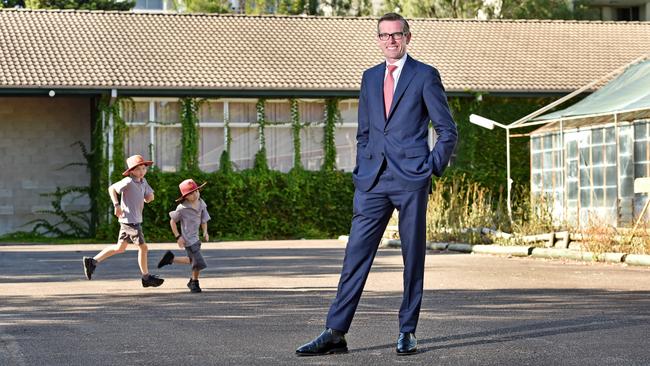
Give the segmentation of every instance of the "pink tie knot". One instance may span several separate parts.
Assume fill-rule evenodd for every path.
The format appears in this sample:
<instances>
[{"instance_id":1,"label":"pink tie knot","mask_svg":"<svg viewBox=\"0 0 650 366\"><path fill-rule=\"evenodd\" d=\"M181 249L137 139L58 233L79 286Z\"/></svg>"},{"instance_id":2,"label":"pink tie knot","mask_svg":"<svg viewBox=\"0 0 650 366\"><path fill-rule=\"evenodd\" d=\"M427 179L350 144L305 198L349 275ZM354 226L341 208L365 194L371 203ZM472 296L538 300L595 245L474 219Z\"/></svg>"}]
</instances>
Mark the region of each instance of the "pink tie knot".
<instances>
[{"instance_id":1,"label":"pink tie knot","mask_svg":"<svg viewBox=\"0 0 650 366\"><path fill-rule=\"evenodd\" d=\"M387 65L388 73L391 74L397 69L397 66L395 65Z\"/></svg>"}]
</instances>

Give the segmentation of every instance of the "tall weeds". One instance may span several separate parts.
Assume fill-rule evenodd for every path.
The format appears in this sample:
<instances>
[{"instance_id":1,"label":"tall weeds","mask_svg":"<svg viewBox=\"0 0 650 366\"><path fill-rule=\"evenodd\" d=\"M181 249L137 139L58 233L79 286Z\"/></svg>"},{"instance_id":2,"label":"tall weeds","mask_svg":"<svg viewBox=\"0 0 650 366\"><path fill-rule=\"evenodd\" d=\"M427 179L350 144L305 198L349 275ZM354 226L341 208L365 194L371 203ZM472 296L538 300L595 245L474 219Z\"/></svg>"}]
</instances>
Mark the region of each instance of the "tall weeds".
<instances>
[{"instance_id":1,"label":"tall weeds","mask_svg":"<svg viewBox=\"0 0 650 366\"><path fill-rule=\"evenodd\" d=\"M475 182L470 181L467 177L461 175L434 180L427 210L427 239L434 241L459 241L473 244L486 242L486 238L481 233L481 228L487 228L507 232L516 232L520 234L529 234L547 232L554 229L551 212L545 200L531 200L528 191L522 188L513 190L512 220L508 217L506 200L502 189L495 195L492 191Z\"/></svg>"},{"instance_id":2,"label":"tall weeds","mask_svg":"<svg viewBox=\"0 0 650 366\"><path fill-rule=\"evenodd\" d=\"M607 252L618 252L636 254L650 254L650 231L646 225L637 228L633 236L630 228L616 228L597 218L595 214L590 216L588 223L581 227L574 227L557 219L553 214L552 200L548 197L540 196L532 196L526 187L514 187L512 194L512 218L508 217L507 204L503 190L494 193L489 189L469 180L465 175L438 178L433 182L427 210L427 241L452 241L476 244L491 241L481 233L481 229L486 228L514 234L513 238L507 241L503 239L495 239L498 243L523 244L516 239L526 235L542 234L557 231L566 231L582 234L583 239L580 243L583 250L591 252L596 255Z\"/></svg>"},{"instance_id":3,"label":"tall weeds","mask_svg":"<svg viewBox=\"0 0 650 366\"><path fill-rule=\"evenodd\" d=\"M494 227L498 226L494 219L499 217L500 205L496 204L489 190L476 183L470 181L463 175L433 181L432 189L427 210L427 239L437 241L462 241L472 243L478 243L482 241L480 229L484 227Z\"/></svg>"}]
</instances>

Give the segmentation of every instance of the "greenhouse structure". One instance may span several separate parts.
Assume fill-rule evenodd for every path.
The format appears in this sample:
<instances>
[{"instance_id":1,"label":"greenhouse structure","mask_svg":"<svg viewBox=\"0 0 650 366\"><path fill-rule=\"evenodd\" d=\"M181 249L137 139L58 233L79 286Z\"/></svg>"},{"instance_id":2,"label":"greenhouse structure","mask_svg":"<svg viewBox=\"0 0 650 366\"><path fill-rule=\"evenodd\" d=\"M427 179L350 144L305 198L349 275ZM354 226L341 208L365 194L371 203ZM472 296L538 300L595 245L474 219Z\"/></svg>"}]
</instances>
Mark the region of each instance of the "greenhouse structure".
<instances>
[{"instance_id":1,"label":"greenhouse structure","mask_svg":"<svg viewBox=\"0 0 650 366\"><path fill-rule=\"evenodd\" d=\"M532 122L547 122L530 134L531 192L533 196L546 198L554 218L559 222L578 227L609 225L616 227L631 226L640 216L648 198L646 193L635 193L635 178L650 177L650 60L645 60L629 67L620 75L592 94L568 108L535 118Z\"/></svg>"}]
</instances>

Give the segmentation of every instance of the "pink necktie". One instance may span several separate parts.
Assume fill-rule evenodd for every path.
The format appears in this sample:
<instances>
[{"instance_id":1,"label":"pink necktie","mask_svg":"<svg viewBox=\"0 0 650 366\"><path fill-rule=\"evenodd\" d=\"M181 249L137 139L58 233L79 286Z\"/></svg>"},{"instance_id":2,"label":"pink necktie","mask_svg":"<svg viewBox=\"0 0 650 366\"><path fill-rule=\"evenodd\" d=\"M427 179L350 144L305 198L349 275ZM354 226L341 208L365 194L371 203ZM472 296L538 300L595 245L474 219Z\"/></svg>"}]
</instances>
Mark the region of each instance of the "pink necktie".
<instances>
[{"instance_id":1,"label":"pink necktie","mask_svg":"<svg viewBox=\"0 0 650 366\"><path fill-rule=\"evenodd\" d=\"M385 79L384 84L384 93L385 115L387 119L388 117L392 102L394 91L394 78L392 74L398 66L394 65L387 65L388 73Z\"/></svg>"}]
</instances>

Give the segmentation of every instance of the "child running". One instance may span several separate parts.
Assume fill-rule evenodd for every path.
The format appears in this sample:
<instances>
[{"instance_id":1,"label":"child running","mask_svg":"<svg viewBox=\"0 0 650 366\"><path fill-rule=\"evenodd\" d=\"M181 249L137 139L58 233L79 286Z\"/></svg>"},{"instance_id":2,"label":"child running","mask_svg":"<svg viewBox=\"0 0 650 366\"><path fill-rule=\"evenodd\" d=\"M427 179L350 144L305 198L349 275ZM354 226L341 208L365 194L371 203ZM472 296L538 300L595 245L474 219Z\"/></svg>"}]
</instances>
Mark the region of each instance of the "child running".
<instances>
[{"instance_id":1,"label":"child running","mask_svg":"<svg viewBox=\"0 0 650 366\"><path fill-rule=\"evenodd\" d=\"M138 262L142 275L142 287L157 287L164 283L163 279L148 273L148 250L142 229L142 212L145 204L154 200L154 192L144 177L147 172L147 167L152 165L154 161L147 161L140 155L133 155L127 159L128 169L123 172L123 179L113 184L107 189L114 206L114 213L120 224L117 244L105 248L92 258L83 256L83 265L86 278L90 281L97 266L105 260L116 254L123 253L130 243L138 245ZM121 199L117 196L121 194Z\"/></svg>"},{"instance_id":2,"label":"child running","mask_svg":"<svg viewBox=\"0 0 650 366\"><path fill-rule=\"evenodd\" d=\"M207 228L207 223L210 219L206 204L200 197L200 191L207 183L198 186L193 179L186 179L178 185L182 196L175 201L180 202L175 211L170 212L170 226L179 247L185 249L187 257L175 257L171 251L167 251L158 263L158 268L174 263L181 264L192 265L192 270L191 277L187 285L192 293L199 293L202 291L199 285L199 274L201 270L205 269L207 265L201 253L201 242L199 238L199 226L201 227L204 241L208 242L209 238ZM181 226L181 232L178 231L177 224L180 220Z\"/></svg>"}]
</instances>

